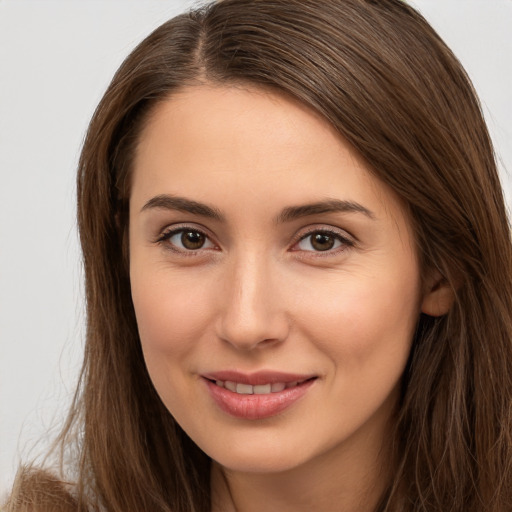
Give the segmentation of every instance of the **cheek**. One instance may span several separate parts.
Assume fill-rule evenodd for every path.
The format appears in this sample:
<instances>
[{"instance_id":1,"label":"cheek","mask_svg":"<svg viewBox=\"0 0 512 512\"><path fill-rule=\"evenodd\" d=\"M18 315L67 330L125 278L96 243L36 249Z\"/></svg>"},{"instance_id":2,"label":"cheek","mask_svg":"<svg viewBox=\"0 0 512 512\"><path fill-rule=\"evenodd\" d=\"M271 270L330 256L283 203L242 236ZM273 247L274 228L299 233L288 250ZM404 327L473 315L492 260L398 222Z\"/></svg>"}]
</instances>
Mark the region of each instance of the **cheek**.
<instances>
[{"instance_id":1,"label":"cheek","mask_svg":"<svg viewBox=\"0 0 512 512\"><path fill-rule=\"evenodd\" d=\"M344 369L371 370L377 367L399 369L405 364L410 348L419 314L419 286L417 274L412 272L410 276L391 276L385 279L376 275L368 276L346 274L325 284L320 291L310 293L307 299L302 302L301 313L297 315L305 332L324 353L328 355L336 366L342 365Z\"/></svg>"},{"instance_id":2,"label":"cheek","mask_svg":"<svg viewBox=\"0 0 512 512\"><path fill-rule=\"evenodd\" d=\"M201 345L201 339L204 335L210 314L208 305L212 303L208 296L208 287L195 287L188 283L178 274L170 272L165 266L159 271L154 271L155 266L148 266L153 272L147 272L139 268L133 269L131 275L132 296L145 363L152 382L157 392L169 411L177 418L187 414L187 404L193 403L194 398L190 393L189 379L193 372L192 363L194 354Z\"/></svg>"},{"instance_id":3,"label":"cheek","mask_svg":"<svg viewBox=\"0 0 512 512\"><path fill-rule=\"evenodd\" d=\"M363 425L379 411L387 415L398 399L399 384L409 357L415 327L419 313L419 299L415 280L397 285L389 281L372 279L367 282L361 279L353 282L346 276L343 282L331 288L327 288L318 296L312 295L308 301L309 307L302 310L300 317L303 331L319 352L326 358L325 371L326 396L336 397L330 407L337 411L344 410L344 414L322 412L328 409L324 407L316 413L329 426L330 440L336 441L339 432L352 432L355 425Z\"/></svg>"},{"instance_id":4,"label":"cheek","mask_svg":"<svg viewBox=\"0 0 512 512\"><path fill-rule=\"evenodd\" d=\"M133 271L131 276L132 282L132 295L141 342L148 368L154 364L172 364L187 356L197 345L205 332L205 326L208 322L211 315L210 307L211 303L208 286L195 287L175 273L171 277L168 270L162 268L162 272L149 273Z\"/></svg>"}]
</instances>

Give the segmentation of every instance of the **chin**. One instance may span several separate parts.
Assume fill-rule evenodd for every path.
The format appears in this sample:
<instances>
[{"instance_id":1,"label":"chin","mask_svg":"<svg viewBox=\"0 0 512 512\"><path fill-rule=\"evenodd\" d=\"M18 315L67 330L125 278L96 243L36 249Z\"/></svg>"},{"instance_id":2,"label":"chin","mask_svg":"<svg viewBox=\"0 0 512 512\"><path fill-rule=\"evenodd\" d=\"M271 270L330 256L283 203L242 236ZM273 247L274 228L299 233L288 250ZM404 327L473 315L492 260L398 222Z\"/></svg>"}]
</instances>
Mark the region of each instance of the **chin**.
<instances>
[{"instance_id":1,"label":"chin","mask_svg":"<svg viewBox=\"0 0 512 512\"><path fill-rule=\"evenodd\" d=\"M209 446L199 446L214 461L228 471L244 473L278 473L292 470L301 466L317 456L323 451L309 445L306 439L285 439L274 436L265 440L258 436L254 436L260 438L247 442L229 442L213 446L208 442Z\"/></svg>"},{"instance_id":2,"label":"chin","mask_svg":"<svg viewBox=\"0 0 512 512\"><path fill-rule=\"evenodd\" d=\"M233 456L233 454L215 460L224 470L240 473L252 473L259 474L280 473L290 471L301 466L306 461L295 458L289 457L284 454L276 454L270 457L266 451L260 450L261 454L255 454L243 456Z\"/></svg>"}]
</instances>

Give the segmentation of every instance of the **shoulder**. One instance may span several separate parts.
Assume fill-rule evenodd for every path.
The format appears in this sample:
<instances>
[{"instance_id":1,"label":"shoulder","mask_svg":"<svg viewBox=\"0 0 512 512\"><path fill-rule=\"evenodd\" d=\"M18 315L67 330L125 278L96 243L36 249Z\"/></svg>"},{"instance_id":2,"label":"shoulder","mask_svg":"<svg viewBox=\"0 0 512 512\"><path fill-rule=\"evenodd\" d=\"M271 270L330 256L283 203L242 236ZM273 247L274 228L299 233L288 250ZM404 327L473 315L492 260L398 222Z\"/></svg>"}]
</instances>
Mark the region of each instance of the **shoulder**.
<instances>
[{"instance_id":1,"label":"shoulder","mask_svg":"<svg viewBox=\"0 0 512 512\"><path fill-rule=\"evenodd\" d=\"M2 508L2 512L78 512L78 502L73 496L71 491L72 487L69 483L63 481L49 472L45 470L29 467L22 467L18 472L11 492ZM86 512L85 509L80 508L81 512Z\"/></svg>"}]
</instances>

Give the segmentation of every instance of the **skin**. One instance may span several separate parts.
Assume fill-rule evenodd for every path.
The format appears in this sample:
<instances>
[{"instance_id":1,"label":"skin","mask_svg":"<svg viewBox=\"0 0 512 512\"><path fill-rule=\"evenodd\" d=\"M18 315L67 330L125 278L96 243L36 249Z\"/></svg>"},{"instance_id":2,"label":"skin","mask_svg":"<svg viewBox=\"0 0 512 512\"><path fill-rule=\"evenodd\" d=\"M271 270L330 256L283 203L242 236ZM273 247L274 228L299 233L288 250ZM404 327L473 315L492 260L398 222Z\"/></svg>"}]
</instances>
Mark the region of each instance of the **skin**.
<instances>
[{"instance_id":1,"label":"skin","mask_svg":"<svg viewBox=\"0 0 512 512\"><path fill-rule=\"evenodd\" d=\"M190 437L212 458L213 510L246 512L257 511L366 511L374 507L388 479L390 428L397 401L398 389L420 311L434 306L439 285L424 291L413 236L404 208L392 191L372 174L365 163L328 123L306 107L283 95L254 88L204 85L182 89L155 109L140 137L134 165L130 205L130 273L133 298L145 360L152 381L163 402ZM263 369L312 374L318 377L303 398L278 415L260 421L230 417L214 403L200 375L229 368L248 373ZM331 211L276 221L283 209L333 199L357 204L367 211ZM222 219L168 207L152 198L164 195L185 198L210 206ZM183 229L205 233L204 245L196 251L184 248L180 232L169 237L169 231ZM329 230L333 249L321 250L312 244L311 231Z\"/></svg>"}]
</instances>

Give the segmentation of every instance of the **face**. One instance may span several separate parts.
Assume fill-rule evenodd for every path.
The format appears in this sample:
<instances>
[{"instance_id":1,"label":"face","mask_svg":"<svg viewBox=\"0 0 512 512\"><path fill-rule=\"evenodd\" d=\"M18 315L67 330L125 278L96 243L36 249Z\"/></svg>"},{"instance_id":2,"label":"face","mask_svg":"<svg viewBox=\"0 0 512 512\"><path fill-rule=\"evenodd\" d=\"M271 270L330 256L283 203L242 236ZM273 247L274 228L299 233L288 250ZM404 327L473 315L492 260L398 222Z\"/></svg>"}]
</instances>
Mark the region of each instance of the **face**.
<instances>
[{"instance_id":1,"label":"face","mask_svg":"<svg viewBox=\"0 0 512 512\"><path fill-rule=\"evenodd\" d=\"M322 118L293 100L277 94L248 88L198 86L184 89L158 106L142 132L135 159L130 204L130 274L133 298L144 356L151 379L165 406L199 447L221 465L232 470L263 472L287 470L347 450L363 451L370 444L381 444L387 434L388 421L396 405L399 382L405 366L421 305L419 267L411 231L405 211L391 190L371 174L360 157Z\"/></svg>"}]
</instances>

